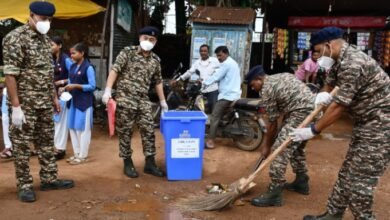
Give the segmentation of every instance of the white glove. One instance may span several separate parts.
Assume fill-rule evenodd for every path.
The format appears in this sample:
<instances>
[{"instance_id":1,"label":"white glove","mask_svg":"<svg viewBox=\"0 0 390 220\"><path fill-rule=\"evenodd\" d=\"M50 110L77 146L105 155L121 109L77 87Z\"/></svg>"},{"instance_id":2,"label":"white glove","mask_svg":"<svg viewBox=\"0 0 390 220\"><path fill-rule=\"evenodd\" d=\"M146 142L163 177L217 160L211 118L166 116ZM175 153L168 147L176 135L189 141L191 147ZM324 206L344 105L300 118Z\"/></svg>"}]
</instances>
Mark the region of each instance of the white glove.
<instances>
[{"instance_id":1,"label":"white glove","mask_svg":"<svg viewBox=\"0 0 390 220\"><path fill-rule=\"evenodd\" d=\"M167 112L169 109L166 101L165 100L161 100L163 101L160 101L161 110L162 114L163 112Z\"/></svg>"},{"instance_id":2,"label":"white glove","mask_svg":"<svg viewBox=\"0 0 390 220\"><path fill-rule=\"evenodd\" d=\"M16 107L13 107L12 105L12 125L19 129L23 129L22 128L23 123L27 123L26 122L25 116L20 106Z\"/></svg>"},{"instance_id":3,"label":"white glove","mask_svg":"<svg viewBox=\"0 0 390 220\"><path fill-rule=\"evenodd\" d=\"M106 106L108 102L108 101L111 97L111 91L112 89L108 87L107 88L106 86L105 91L102 97L102 101Z\"/></svg>"},{"instance_id":4,"label":"white glove","mask_svg":"<svg viewBox=\"0 0 390 220\"><path fill-rule=\"evenodd\" d=\"M294 129L289 135L292 139L295 142L299 142L307 140L313 138L315 135L310 127L306 128L302 128Z\"/></svg>"},{"instance_id":5,"label":"white glove","mask_svg":"<svg viewBox=\"0 0 390 220\"><path fill-rule=\"evenodd\" d=\"M332 96L327 92L322 92L318 93L315 99L315 103L316 107L318 105L325 105L325 106L330 104L332 100Z\"/></svg>"}]
</instances>

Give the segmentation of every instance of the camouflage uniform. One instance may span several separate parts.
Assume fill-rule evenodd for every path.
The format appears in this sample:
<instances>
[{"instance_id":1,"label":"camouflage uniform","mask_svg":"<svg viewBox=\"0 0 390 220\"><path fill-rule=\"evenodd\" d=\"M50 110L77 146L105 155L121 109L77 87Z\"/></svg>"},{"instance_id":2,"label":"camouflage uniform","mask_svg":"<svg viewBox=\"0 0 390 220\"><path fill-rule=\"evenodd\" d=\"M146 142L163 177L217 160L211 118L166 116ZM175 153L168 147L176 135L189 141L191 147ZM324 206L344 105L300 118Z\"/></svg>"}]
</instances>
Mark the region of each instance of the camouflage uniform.
<instances>
[{"instance_id":1,"label":"camouflage uniform","mask_svg":"<svg viewBox=\"0 0 390 220\"><path fill-rule=\"evenodd\" d=\"M354 46L345 43L341 49L340 56L327 79L327 84L340 87L339 93L335 96L334 101L339 104L347 107L354 120L354 124L351 142L344 162L339 172L338 179L328 200L328 210L330 214L343 213L348 205L356 219L376 219L372 213L373 193L379 179L383 174L389 161L390 139L390 80L387 75L374 60Z\"/></svg>"},{"instance_id":2,"label":"camouflage uniform","mask_svg":"<svg viewBox=\"0 0 390 220\"><path fill-rule=\"evenodd\" d=\"M280 74L270 75L266 77L260 95L261 99L265 106L268 117L270 123L275 122L279 116L284 115L282 126L272 147L273 150L279 147L288 137L288 135L293 129L298 127L310 113L314 107L314 101L315 97L304 83L296 79L294 75L287 73L282 73ZM272 163L270 169L270 176L272 181L271 185L271 189L283 186L286 181L284 176L289 160L293 169L294 173L307 173L305 154L305 148L306 142L292 142Z\"/></svg>"},{"instance_id":3,"label":"camouflage uniform","mask_svg":"<svg viewBox=\"0 0 390 220\"><path fill-rule=\"evenodd\" d=\"M4 38L3 43L4 71L5 75L11 75L15 76L19 101L26 118L26 122L20 130L11 125L10 130L10 137L12 141L14 149L15 161L14 159L17 182L18 189L31 189L33 180L30 174L28 165L30 154L29 141L32 140L37 149L39 162L41 166L40 174L41 182L45 183L52 182L57 179L57 166L55 161L53 144L54 130L54 124L52 119L53 111L53 95L54 91L53 78L53 68L50 41L49 37L37 33L27 24L12 31Z\"/></svg>"},{"instance_id":4,"label":"camouflage uniform","mask_svg":"<svg viewBox=\"0 0 390 220\"><path fill-rule=\"evenodd\" d=\"M158 56L153 53L149 57L144 57L141 53L138 47L125 47L117 57L115 62L112 68L118 75L116 94L115 98L117 102L116 115L116 128L119 139L120 154L118 155L122 158L128 158L132 156L131 142L131 138L133 130L133 125L135 121L140 129L142 140L144 156L152 156L156 154L154 128L151 103L148 96L149 89L152 82L156 84L162 82L161 69Z\"/></svg>"}]
</instances>

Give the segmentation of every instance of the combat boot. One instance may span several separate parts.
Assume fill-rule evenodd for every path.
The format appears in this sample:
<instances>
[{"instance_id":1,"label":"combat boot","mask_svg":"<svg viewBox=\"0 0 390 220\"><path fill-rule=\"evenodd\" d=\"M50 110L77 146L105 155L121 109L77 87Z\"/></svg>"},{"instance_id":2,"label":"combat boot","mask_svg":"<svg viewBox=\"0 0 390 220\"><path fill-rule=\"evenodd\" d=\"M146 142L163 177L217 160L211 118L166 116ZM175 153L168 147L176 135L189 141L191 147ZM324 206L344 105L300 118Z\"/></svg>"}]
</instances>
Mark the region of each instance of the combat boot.
<instances>
[{"instance_id":1,"label":"combat boot","mask_svg":"<svg viewBox=\"0 0 390 220\"><path fill-rule=\"evenodd\" d=\"M69 189L74 187L74 181L72 180L68 180L58 179L53 182L44 183L44 182L41 183L40 188L41 191L56 190L65 189Z\"/></svg>"},{"instance_id":2,"label":"combat boot","mask_svg":"<svg viewBox=\"0 0 390 220\"><path fill-rule=\"evenodd\" d=\"M309 183L308 185L309 178L307 174L303 173L297 173L295 180L291 183L286 183L284 187L286 189L290 191L294 191L301 194L306 195L310 194L309 193Z\"/></svg>"},{"instance_id":3,"label":"combat boot","mask_svg":"<svg viewBox=\"0 0 390 220\"><path fill-rule=\"evenodd\" d=\"M18 199L23 202L32 202L36 201L36 197L35 192L31 189L20 189L18 192Z\"/></svg>"},{"instance_id":4,"label":"combat boot","mask_svg":"<svg viewBox=\"0 0 390 220\"><path fill-rule=\"evenodd\" d=\"M132 178L137 178L138 176L138 174L133 164L133 162L131 158L127 158L125 159L124 160L124 174L129 177Z\"/></svg>"},{"instance_id":5,"label":"combat boot","mask_svg":"<svg viewBox=\"0 0 390 220\"><path fill-rule=\"evenodd\" d=\"M155 162L155 160L154 156L147 156L145 159L145 164L144 171L145 173L153 175L159 177L163 177L164 175L163 171L160 170L157 166Z\"/></svg>"},{"instance_id":6,"label":"combat boot","mask_svg":"<svg viewBox=\"0 0 390 220\"><path fill-rule=\"evenodd\" d=\"M276 206L281 206L282 204L282 194L283 186L273 187L270 186L267 192L253 199L252 198L251 204L255 206L261 207Z\"/></svg>"},{"instance_id":7,"label":"combat boot","mask_svg":"<svg viewBox=\"0 0 390 220\"><path fill-rule=\"evenodd\" d=\"M342 220L343 214L344 213L338 213L334 215L330 214L327 212L324 213L324 214L316 216L308 215L304 216L303 220Z\"/></svg>"}]
</instances>

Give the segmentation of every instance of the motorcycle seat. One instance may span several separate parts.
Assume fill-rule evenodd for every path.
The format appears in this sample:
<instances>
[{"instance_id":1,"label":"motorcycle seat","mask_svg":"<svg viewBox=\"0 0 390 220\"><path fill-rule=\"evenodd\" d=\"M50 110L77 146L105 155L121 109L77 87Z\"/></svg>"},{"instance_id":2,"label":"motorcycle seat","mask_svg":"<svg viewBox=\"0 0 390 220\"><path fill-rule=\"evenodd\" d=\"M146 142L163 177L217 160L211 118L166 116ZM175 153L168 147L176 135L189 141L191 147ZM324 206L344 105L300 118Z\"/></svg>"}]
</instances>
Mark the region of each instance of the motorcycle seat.
<instances>
[{"instance_id":1,"label":"motorcycle seat","mask_svg":"<svg viewBox=\"0 0 390 220\"><path fill-rule=\"evenodd\" d=\"M232 107L244 110L253 111L258 111L263 109L263 107L260 100L259 99L251 98L243 98L237 100L232 103Z\"/></svg>"}]
</instances>

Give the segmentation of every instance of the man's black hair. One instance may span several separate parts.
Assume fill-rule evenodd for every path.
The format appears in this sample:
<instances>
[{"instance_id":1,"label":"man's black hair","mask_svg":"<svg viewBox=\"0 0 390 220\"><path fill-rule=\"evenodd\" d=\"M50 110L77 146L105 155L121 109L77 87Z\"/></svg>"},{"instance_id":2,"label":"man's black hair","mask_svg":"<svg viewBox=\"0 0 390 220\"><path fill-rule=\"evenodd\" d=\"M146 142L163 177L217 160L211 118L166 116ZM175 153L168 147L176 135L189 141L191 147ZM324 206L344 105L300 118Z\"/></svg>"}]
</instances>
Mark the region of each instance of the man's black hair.
<instances>
[{"instance_id":1,"label":"man's black hair","mask_svg":"<svg viewBox=\"0 0 390 220\"><path fill-rule=\"evenodd\" d=\"M202 44L199 48L200 51L202 49L200 48L206 47L208 50L209 52L209 45L205 44Z\"/></svg>"},{"instance_id":2,"label":"man's black hair","mask_svg":"<svg viewBox=\"0 0 390 220\"><path fill-rule=\"evenodd\" d=\"M216 54L221 52L225 54L228 54L229 56L229 51L227 47L225 46L220 46L216 48L214 52L216 53Z\"/></svg>"}]
</instances>

